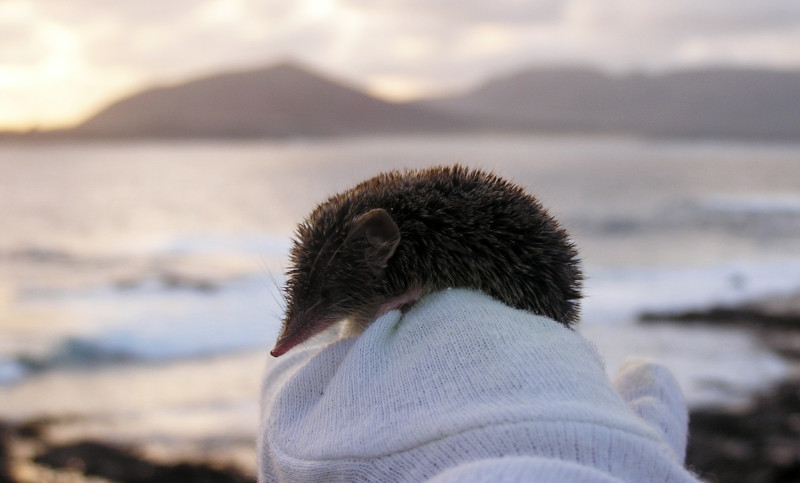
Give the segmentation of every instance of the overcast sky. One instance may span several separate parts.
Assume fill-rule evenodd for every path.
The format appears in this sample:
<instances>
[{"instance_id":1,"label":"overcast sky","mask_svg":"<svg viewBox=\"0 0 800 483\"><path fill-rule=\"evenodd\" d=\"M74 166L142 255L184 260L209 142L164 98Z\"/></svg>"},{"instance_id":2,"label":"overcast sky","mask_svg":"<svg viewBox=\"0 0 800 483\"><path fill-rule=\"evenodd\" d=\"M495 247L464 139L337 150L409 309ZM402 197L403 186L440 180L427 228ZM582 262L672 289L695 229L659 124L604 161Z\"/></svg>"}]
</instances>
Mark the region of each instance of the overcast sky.
<instances>
[{"instance_id":1,"label":"overcast sky","mask_svg":"<svg viewBox=\"0 0 800 483\"><path fill-rule=\"evenodd\" d=\"M183 80L221 70L259 67L290 57L388 98L403 99L468 88L493 74L538 64L584 63L615 71L667 69L705 64L752 65L800 69L800 0L275 0L0 0L0 128L48 127L76 122L116 98L149 85Z\"/></svg>"}]
</instances>

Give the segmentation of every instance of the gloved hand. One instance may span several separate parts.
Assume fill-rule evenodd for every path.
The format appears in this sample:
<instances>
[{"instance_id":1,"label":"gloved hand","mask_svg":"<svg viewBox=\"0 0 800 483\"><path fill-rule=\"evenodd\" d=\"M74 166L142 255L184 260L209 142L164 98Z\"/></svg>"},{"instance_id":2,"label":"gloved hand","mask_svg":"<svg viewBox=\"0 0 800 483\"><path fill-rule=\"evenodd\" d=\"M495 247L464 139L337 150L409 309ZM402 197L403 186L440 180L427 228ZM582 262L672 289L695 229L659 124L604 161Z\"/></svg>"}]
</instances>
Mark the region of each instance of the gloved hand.
<instances>
[{"instance_id":1,"label":"gloved hand","mask_svg":"<svg viewBox=\"0 0 800 483\"><path fill-rule=\"evenodd\" d=\"M280 358L271 360L264 380L259 445L259 481L527 481L697 481L683 466L687 426L686 408L675 382L666 369L650 362L625 364L612 387L595 348L577 333L549 319L512 309L476 291L448 290L425 297L404 315L395 310L376 320L360 337L340 340L326 346L298 347Z\"/></svg>"},{"instance_id":2,"label":"gloved hand","mask_svg":"<svg viewBox=\"0 0 800 483\"><path fill-rule=\"evenodd\" d=\"M630 408L641 418L658 431L667 443L680 463L684 463L688 437L688 415L685 402L676 381L668 369L652 361L644 360L628 359L621 366L612 384Z\"/></svg>"}]
</instances>

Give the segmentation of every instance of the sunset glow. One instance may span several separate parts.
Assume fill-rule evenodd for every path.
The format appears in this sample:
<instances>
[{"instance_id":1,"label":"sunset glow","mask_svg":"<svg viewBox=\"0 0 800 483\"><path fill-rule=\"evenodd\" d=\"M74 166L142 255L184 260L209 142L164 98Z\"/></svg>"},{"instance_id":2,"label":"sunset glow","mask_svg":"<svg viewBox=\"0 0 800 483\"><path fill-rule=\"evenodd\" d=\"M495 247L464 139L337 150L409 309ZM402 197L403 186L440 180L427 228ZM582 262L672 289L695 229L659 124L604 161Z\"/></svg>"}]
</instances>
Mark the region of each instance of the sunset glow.
<instances>
[{"instance_id":1,"label":"sunset glow","mask_svg":"<svg viewBox=\"0 0 800 483\"><path fill-rule=\"evenodd\" d=\"M153 85L177 82L224 70L261 67L286 59L296 59L332 76L363 87L370 93L395 101L463 90L494 74L537 64L580 63L613 70L660 69L708 64L734 64L796 69L800 64L800 4L785 2L740 2L734 5L720 0L698 3L686 0L666 4L653 0L617 0L602 5L584 0L526 2L500 1L489 5L484 2L327 0L273 0L266 2L239 0L173 1L78 0L67 2L39 2L32 0L8 0L0 3L0 129L53 128L77 123L119 97Z\"/></svg>"}]
</instances>

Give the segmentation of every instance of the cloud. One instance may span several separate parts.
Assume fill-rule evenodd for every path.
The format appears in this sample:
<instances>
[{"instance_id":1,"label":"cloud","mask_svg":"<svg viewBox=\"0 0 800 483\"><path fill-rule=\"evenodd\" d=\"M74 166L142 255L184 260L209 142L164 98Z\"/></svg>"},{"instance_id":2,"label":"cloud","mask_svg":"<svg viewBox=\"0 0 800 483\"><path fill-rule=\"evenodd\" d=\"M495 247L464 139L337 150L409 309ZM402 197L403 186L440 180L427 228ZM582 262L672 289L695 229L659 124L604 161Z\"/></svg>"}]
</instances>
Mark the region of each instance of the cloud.
<instances>
[{"instance_id":1,"label":"cloud","mask_svg":"<svg viewBox=\"0 0 800 483\"><path fill-rule=\"evenodd\" d=\"M416 0L342 0L343 4L365 11L396 15L435 18L448 22L489 23L535 23L551 21L558 17L568 2L555 0L539 1L497 0L490 2L479 0L440 0L436 1Z\"/></svg>"},{"instance_id":2,"label":"cloud","mask_svg":"<svg viewBox=\"0 0 800 483\"><path fill-rule=\"evenodd\" d=\"M633 67L662 69L702 63L722 64L727 63L744 63L757 65L800 66L800 52L791 45L800 30L800 3L783 0L773 2L708 0L701 2L690 0L661 1L657 0L610 0L601 4L587 0L572 0L564 31L581 32L584 41L577 44L584 46L586 54L595 56L598 65L625 69ZM742 47L754 42L769 47L761 56L743 55ZM768 37L775 41L766 42Z\"/></svg>"},{"instance_id":3,"label":"cloud","mask_svg":"<svg viewBox=\"0 0 800 483\"><path fill-rule=\"evenodd\" d=\"M0 110L0 122L24 124L70 122L122 94L145 85L176 81L218 70L258 66L291 56L382 94L399 97L467 88L496 73L541 63L585 63L611 69L660 69L708 63L739 63L798 68L800 60L800 3L793 0L702 0L557 0L524 1L514 0L190 0L80 0L60 1L6 0L0 3Z\"/></svg>"}]
</instances>

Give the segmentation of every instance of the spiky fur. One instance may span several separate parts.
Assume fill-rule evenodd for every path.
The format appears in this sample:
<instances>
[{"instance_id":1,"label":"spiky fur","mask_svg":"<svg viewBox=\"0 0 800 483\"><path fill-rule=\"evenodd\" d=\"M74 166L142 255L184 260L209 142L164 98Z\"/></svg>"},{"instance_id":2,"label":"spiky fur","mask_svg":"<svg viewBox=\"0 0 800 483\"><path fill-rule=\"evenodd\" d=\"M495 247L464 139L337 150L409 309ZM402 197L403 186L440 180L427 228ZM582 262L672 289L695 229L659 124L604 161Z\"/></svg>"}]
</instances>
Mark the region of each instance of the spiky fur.
<instances>
[{"instance_id":1,"label":"spiky fur","mask_svg":"<svg viewBox=\"0 0 800 483\"><path fill-rule=\"evenodd\" d=\"M298 228L291 254L291 267L286 288L288 321L302 312L314 311L327 321L349 319L363 326L371 322L383 302L413 291L424 294L450 287L465 287L479 290L511 306L549 317L569 327L577 321L582 279L577 252L567 233L533 196L526 194L523 189L490 173L454 166L408 171L393 171L378 175L321 203ZM382 276L376 277L363 268L362 251L341 248L352 223L358 216L376 208L385 209L399 226L401 239Z\"/></svg>"}]
</instances>

